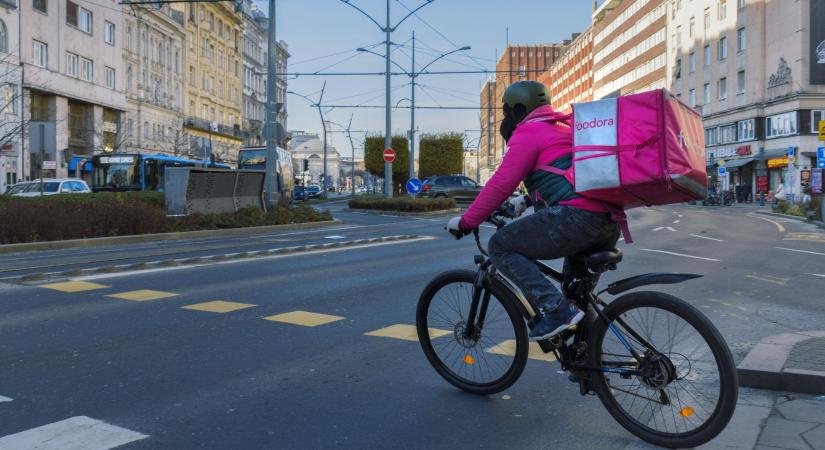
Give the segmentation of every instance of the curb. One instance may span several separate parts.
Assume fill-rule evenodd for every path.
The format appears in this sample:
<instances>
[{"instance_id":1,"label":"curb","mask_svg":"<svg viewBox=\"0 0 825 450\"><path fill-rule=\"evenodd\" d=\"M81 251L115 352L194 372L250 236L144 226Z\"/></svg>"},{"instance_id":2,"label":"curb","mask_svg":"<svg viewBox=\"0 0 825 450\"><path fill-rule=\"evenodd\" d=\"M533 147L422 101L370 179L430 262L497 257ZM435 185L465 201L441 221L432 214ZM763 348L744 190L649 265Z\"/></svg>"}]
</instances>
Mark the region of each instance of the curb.
<instances>
[{"instance_id":1,"label":"curb","mask_svg":"<svg viewBox=\"0 0 825 450\"><path fill-rule=\"evenodd\" d=\"M0 254L36 251L55 250L74 248L84 248L110 245L140 243L169 240L175 240L222 236L239 236L252 235L276 231L285 231L321 228L342 223L338 218L330 221L310 222L291 224L209 230L134 235L55 241L25 243L0 245Z\"/></svg>"},{"instance_id":2,"label":"curb","mask_svg":"<svg viewBox=\"0 0 825 450\"><path fill-rule=\"evenodd\" d=\"M435 211L417 212L396 211L388 210L363 209L351 208L346 208L341 211L345 212L355 212L369 214L379 215L410 216L435 216L443 214L460 213L462 208L457 207L455 208Z\"/></svg>"},{"instance_id":3,"label":"curb","mask_svg":"<svg viewBox=\"0 0 825 450\"><path fill-rule=\"evenodd\" d=\"M825 394L825 372L788 368L784 367L787 359L794 346L809 339L825 337L825 331L811 331L777 334L763 339L753 347L737 368L737 372L740 386L774 390L797 392L815 394Z\"/></svg>"},{"instance_id":4,"label":"curb","mask_svg":"<svg viewBox=\"0 0 825 450\"><path fill-rule=\"evenodd\" d=\"M768 215L777 217L793 219L803 222L809 223L817 226L821 228L825 229L825 222L816 220L808 219L805 217L796 216L778 213L766 211L755 211L755 213L760 214Z\"/></svg>"}]
</instances>

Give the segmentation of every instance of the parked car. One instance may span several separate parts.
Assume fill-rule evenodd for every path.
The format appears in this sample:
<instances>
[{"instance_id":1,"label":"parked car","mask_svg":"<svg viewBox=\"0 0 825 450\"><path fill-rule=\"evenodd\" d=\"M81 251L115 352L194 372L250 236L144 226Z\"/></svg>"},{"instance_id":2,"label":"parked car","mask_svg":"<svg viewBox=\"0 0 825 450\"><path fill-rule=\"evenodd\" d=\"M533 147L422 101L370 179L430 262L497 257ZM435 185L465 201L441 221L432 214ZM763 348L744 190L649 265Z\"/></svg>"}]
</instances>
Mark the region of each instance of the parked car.
<instances>
[{"instance_id":1,"label":"parked car","mask_svg":"<svg viewBox=\"0 0 825 450\"><path fill-rule=\"evenodd\" d=\"M68 178L63 179L43 179L42 183L43 195L71 194L90 193L92 192L86 182L80 179ZM39 180L20 182L9 188L6 194L14 196L25 197L33 197L41 195L41 181Z\"/></svg>"},{"instance_id":2,"label":"parked car","mask_svg":"<svg viewBox=\"0 0 825 450\"><path fill-rule=\"evenodd\" d=\"M465 176L434 176L424 180L422 184L422 189L418 196L432 198L446 197L453 198L458 202L472 202L478 195L483 187L473 180Z\"/></svg>"},{"instance_id":3,"label":"parked car","mask_svg":"<svg viewBox=\"0 0 825 450\"><path fill-rule=\"evenodd\" d=\"M322 195L322 192L320 186L316 185L311 185L306 188L306 195L308 199L320 199Z\"/></svg>"},{"instance_id":4,"label":"parked car","mask_svg":"<svg viewBox=\"0 0 825 450\"><path fill-rule=\"evenodd\" d=\"M295 186L293 192L293 196L294 200L299 201L305 200L306 198L306 187L304 186Z\"/></svg>"}]
</instances>

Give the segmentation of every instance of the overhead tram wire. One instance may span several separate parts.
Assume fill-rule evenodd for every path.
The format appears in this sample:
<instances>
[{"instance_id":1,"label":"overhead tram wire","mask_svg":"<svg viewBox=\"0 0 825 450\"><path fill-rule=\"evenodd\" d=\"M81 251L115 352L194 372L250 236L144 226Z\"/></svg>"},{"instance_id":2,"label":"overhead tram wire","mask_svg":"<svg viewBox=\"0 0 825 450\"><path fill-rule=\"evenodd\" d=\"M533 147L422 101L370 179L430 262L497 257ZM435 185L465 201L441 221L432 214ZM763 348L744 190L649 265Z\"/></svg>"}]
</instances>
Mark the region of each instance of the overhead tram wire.
<instances>
[{"instance_id":1,"label":"overhead tram wire","mask_svg":"<svg viewBox=\"0 0 825 450\"><path fill-rule=\"evenodd\" d=\"M477 74L513 74L542 73L546 71L543 69L525 69L523 70L468 70L432 71L418 72L417 75L444 75ZM285 76L376 76L385 76L387 72L329 72L325 73L307 72L292 72L284 73ZM390 72L390 76L409 76L408 72Z\"/></svg>"},{"instance_id":2,"label":"overhead tram wire","mask_svg":"<svg viewBox=\"0 0 825 450\"><path fill-rule=\"evenodd\" d=\"M352 49L348 50L340 51L329 54L311 58L295 62L291 62L290 66L300 65L302 64L328 58L356 51L356 49ZM383 41L378 43L367 45L359 46L365 48L374 48L378 46L383 45Z\"/></svg>"}]
</instances>

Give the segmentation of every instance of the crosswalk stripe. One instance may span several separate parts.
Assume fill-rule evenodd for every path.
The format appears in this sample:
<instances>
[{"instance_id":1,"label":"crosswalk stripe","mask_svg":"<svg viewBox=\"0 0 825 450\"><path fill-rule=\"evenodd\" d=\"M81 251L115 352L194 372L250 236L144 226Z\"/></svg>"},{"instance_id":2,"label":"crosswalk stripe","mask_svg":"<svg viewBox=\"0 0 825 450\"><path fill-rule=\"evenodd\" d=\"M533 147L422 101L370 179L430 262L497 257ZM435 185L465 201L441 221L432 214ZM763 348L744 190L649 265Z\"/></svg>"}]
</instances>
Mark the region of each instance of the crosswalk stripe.
<instances>
[{"instance_id":1,"label":"crosswalk stripe","mask_svg":"<svg viewBox=\"0 0 825 450\"><path fill-rule=\"evenodd\" d=\"M293 311L291 312L265 317L262 319L276 322L280 322L310 327L313 327L345 319L344 317L310 312L306 311Z\"/></svg>"},{"instance_id":2,"label":"crosswalk stripe","mask_svg":"<svg viewBox=\"0 0 825 450\"><path fill-rule=\"evenodd\" d=\"M153 300L170 297L179 295L174 293L146 289L130 291L107 295L109 297L134 301L144 301Z\"/></svg>"},{"instance_id":3,"label":"crosswalk stripe","mask_svg":"<svg viewBox=\"0 0 825 450\"><path fill-rule=\"evenodd\" d=\"M109 286L83 281L70 281L66 282L61 282L41 285L40 287L67 293L73 293L106 288L110 287Z\"/></svg>"},{"instance_id":4,"label":"crosswalk stripe","mask_svg":"<svg viewBox=\"0 0 825 450\"><path fill-rule=\"evenodd\" d=\"M490 353L507 356L515 356L516 344L515 340L511 339L502 342L488 349L487 352ZM552 353L544 353L538 343L534 342L530 342L529 345L528 358L536 360L547 361L549 362L556 361L555 355Z\"/></svg>"},{"instance_id":5,"label":"crosswalk stripe","mask_svg":"<svg viewBox=\"0 0 825 450\"><path fill-rule=\"evenodd\" d=\"M417 342L418 338L416 327L415 325L403 324L396 324L366 333L364 334L368 336L386 337ZM429 328L429 334L431 339L450 334L450 332L444 330Z\"/></svg>"},{"instance_id":6,"label":"crosswalk stripe","mask_svg":"<svg viewBox=\"0 0 825 450\"><path fill-rule=\"evenodd\" d=\"M113 448L149 437L143 434L119 427L85 416L77 416L60 421L27 430L0 438L0 449L9 450L104 450Z\"/></svg>"},{"instance_id":7,"label":"crosswalk stripe","mask_svg":"<svg viewBox=\"0 0 825 450\"><path fill-rule=\"evenodd\" d=\"M257 306L258 305L252 304L241 303L219 300L183 306L180 308L186 309L218 313L226 313Z\"/></svg>"}]
</instances>

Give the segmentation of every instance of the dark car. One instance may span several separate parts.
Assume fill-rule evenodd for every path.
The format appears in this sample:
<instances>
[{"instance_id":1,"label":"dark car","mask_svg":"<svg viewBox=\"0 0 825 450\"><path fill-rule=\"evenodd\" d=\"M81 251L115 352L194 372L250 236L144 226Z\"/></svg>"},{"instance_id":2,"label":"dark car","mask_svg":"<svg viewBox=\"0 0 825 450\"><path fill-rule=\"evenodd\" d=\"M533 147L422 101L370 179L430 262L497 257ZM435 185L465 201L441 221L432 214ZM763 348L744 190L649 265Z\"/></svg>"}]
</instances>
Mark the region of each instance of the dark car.
<instances>
[{"instance_id":1,"label":"dark car","mask_svg":"<svg viewBox=\"0 0 825 450\"><path fill-rule=\"evenodd\" d=\"M311 185L306 188L306 194L307 198L312 199L320 199L322 195L322 194L320 186L315 185Z\"/></svg>"},{"instance_id":2,"label":"dark car","mask_svg":"<svg viewBox=\"0 0 825 450\"><path fill-rule=\"evenodd\" d=\"M465 176L434 176L424 180L421 191L417 196L422 197L436 198L443 197L453 198L458 202L472 202L478 195L482 187L473 180Z\"/></svg>"}]
</instances>

